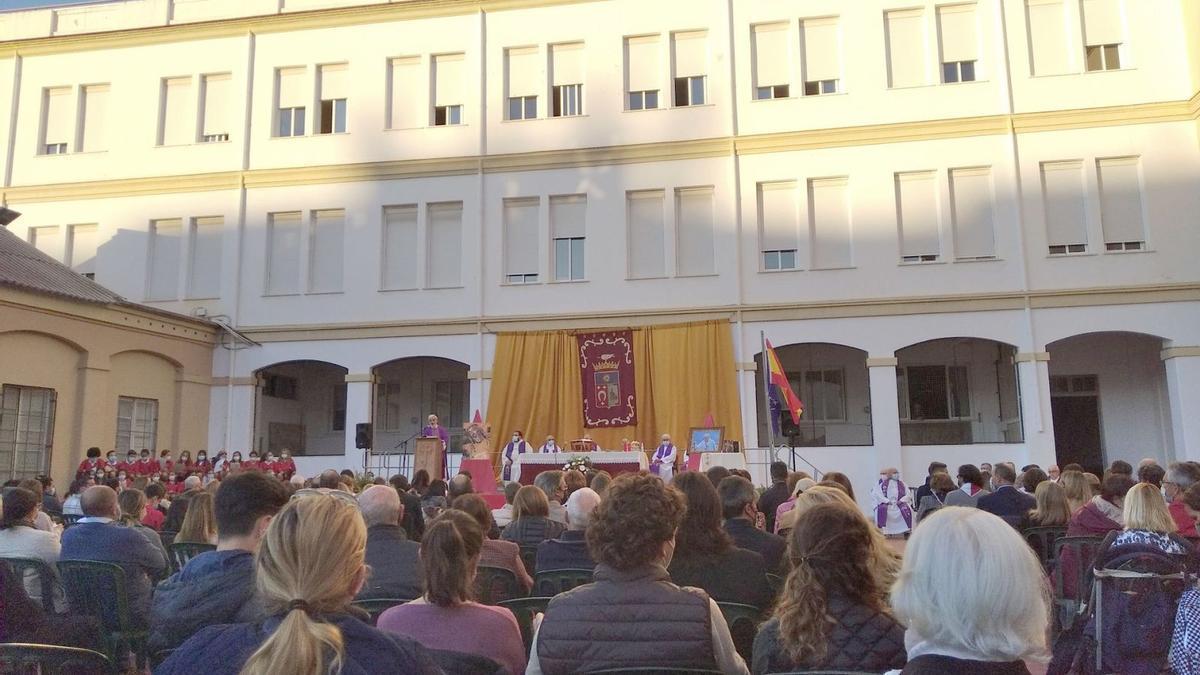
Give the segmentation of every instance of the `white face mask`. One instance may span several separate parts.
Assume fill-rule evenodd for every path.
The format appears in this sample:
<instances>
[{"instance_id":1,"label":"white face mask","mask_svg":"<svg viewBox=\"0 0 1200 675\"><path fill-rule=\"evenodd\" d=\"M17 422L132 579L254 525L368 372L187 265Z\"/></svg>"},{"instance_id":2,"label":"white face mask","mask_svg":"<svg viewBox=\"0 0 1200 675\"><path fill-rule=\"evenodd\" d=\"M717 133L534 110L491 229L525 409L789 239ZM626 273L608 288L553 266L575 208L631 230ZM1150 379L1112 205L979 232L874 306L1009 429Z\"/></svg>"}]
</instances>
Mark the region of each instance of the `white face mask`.
<instances>
[{"instance_id":1,"label":"white face mask","mask_svg":"<svg viewBox=\"0 0 1200 675\"><path fill-rule=\"evenodd\" d=\"M548 439L546 443L547 447L552 447L556 444L555 443L554 439Z\"/></svg>"},{"instance_id":2,"label":"white face mask","mask_svg":"<svg viewBox=\"0 0 1200 675\"><path fill-rule=\"evenodd\" d=\"M514 435L512 438L512 442L515 443L519 443L521 439L520 438L519 436Z\"/></svg>"}]
</instances>

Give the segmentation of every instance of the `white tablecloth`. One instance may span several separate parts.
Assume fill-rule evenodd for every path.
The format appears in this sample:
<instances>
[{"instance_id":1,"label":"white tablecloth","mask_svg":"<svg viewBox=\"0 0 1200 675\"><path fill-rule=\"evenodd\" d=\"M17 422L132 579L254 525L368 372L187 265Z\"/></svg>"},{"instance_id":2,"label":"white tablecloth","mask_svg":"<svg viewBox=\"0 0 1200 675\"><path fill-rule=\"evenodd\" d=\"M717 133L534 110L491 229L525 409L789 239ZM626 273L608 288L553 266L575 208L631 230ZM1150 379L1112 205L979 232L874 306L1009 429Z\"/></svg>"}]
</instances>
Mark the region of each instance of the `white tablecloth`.
<instances>
[{"instance_id":1,"label":"white tablecloth","mask_svg":"<svg viewBox=\"0 0 1200 675\"><path fill-rule=\"evenodd\" d=\"M747 470L747 463L745 457L742 452L727 452L720 453L711 452L707 453L700 453L701 458L699 467L699 471L704 472L710 468L716 466L722 466L730 470L738 469L743 470Z\"/></svg>"},{"instance_id":2,"label":"white tablecloth","mask_svg":"<svg viewBox=\"0 0 1200 675\"><path fill-rule=\"evenodd\" d=\"M641 470L648 469L648 462L644 452L609 452L602 451L585 453L575 452L543 453L526 453L518 455L514 458L511 477L513 481L519 481L523 465L539 465L559 469L574 457L585 456L590 458L594 466L602 469L604 464L625 464L637 462Z\"/></svg>"}]
</instances>

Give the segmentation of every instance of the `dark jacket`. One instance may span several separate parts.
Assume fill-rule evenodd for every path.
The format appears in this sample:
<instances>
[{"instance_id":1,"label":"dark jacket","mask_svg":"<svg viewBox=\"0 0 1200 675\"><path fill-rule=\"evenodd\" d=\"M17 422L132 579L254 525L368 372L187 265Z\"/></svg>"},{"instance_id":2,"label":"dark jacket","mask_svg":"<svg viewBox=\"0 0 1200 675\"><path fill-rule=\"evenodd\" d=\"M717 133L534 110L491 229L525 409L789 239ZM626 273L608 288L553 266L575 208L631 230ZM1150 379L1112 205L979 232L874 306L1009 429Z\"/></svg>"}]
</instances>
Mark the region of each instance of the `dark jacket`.
<instances>
[{"instance_id":1,"label":"dark jacket","mask_svg":"<svg viewBox=\"0 0 1200 675\"><path fill-rule=\"evenodd\" d=\"M921 655L912 660L902 669L902 675L982 675L1029 675L1030 672L1023 661L1003 662L990 662L961 659L939 655Z\"/></svg>"},{"instance_id":2,"label":"dark jacket","mask_svg":"<svg viewBox=\"0 0 1200 675\"><path fill-rule=\"evenodd\" d=\"M536 570L543 571L561 569L593 569L596 565L589 552L586 541L586 530L565 530L559 538L544 541L538 547L536 566Z\"/></svg>"},{"instance_id":3,"label":"dark jacket","mask_svg":"<svg viewBox=\"0 0 1200 675\"><path fill-rule=\"evenodd\" d=\"M62 504L56 496L48 493L43 493L42 502L44 513L55 515L62 515Z\"/></svg>"},{"instance_id":4,"label":"dark jacket","mask_svg":"<svg viewBox=\"0 0 1200 675\"><path fill-rule=\"evenodd\" d=\"M566 530L566 526L549 518L534 516L525 516L512 522L502 530L500 538L505 540L514 542L521 546L536 546L546 540L557 538Z\"/></svg>"},{"instance_id":5,"label":"dark jacket","mask_svg":"<svg viewBox=\"0 0 1200 675\"><path fill-rule=\"evenodd\" d=\"M997 515L1014 527L1018 527L1022 519L1028 512L1036 507L1036 501L1033 496L1022 493L1013 486L1005 485L998 488L992 493L980 498L977 503L977 507L981 510Z\"/></svg>"},{"instance_id":6,"label":"dark jacket","mask_svg":"<svg viewBox=\"0 0 1200 675\"><path fill-rule=\"evenodd\" d=\"M783 648L779 634L779 618L773 618L761 626L754 642L752 670L753 674L794 672L808 670L836 670L874 672L903 668L906 661L906 650L904 640L904 628L889 614L858 603L840 594L829 596L827 603L827 614L835 622L826 641L826 654L824 660L813 666L795 663L790 659Z\"/></svg>"},{"instance_id":7,"label":"dark jacket","mask_svg":"<svg viewBox=\"0 0 1200 675\"><path fill-rule=\"evenodd\" d=\"M46 615L41 604L30 599L26 593L24 586L8 565L0 565L0 642L35 643L79 647L97 650L104 648L99 641L101 630L99 620L92 616Z\"/></svg>"},{"instance_id":8,"label":"dark jacket","mask_svg":"<svg viewBox=\"0 0 1200 675\"><path fill-rule=\"evenodd\" d=\"M149 645L151 652L176 648L201 629L212 625L258 621L264 618L262 606L257 599L255 584L255 566L253 553L242 550L204 552L189 561L183 569L156 587L152 602Z\"/></svg>"},{"instance_id":9,"label":"dark jacket","mask_svg":"<svg viewBox=\"0 0 1200 675\"><path fill-rule=\"evenodd\" d=\"M237 675L248 658L272 633L281 621L281 617L272 617L262 622L209 626L189 639L155 670L155 675ZM345 653L341 675L363 675L379 673L441 674L441 670L424 647L410 639L381 632L351 614L325 615L323 620L336 625L342 633Z\"/></svg>"},{"instance_id":10,"label":"dark jacket","mask_svg":"<svg viewBox=\"0 0 1200 675\"><path fill-rule=\"evenodd\" d=\"M677 551L668 569L672 581L681 586L693 586L705 590L711 597L719 602L730 602L750 605L765 609L770 605L772 596L766 577L767 567L761 554L737 548L727 552L719 554L690 554Z\"/></svg>"},{"instance_id":11,"label":"dark jacket","mask_svg":"<svg viewBox=\"0 0 1200 675\"><path fill-rule=\"evenodd\" d=\"M120 526L114 523L81 522L67 529L62 536L61 560L89 560L119 564L126 572L126 588L132 615L136 621L145 622L150 610L151 578L160 578L167 568L167 560L161 547L155 547L137 530Z\"/></svg>"},{"instance_id":12,"label":"dark jacket","mask_svg":"<svg viewBox=\"0 0 1200 675\"><path fill-rule=\"evenodd\" d=\"M716 669L716 661L713 646L709 598L697 589L683 589L670 582L666 570L657 565L626 571L616 570L603 563L596 566L595 581L555 596L549 603L537 637L536 649L541 670L547 675L576 673L602 669L648 667Z\"/></svg>"},{"instance_id":13,"label":"dark jacket","mask_svg":"<svg viewBox=\"0 0 1200 675\"><path fill-rule=\"evenodd\" d=\"M912 502L914 504L920 505L923 498L934 494L930 485L932 476L927 476L924 482L924 484L917 488L914 496Z\"/></svg>"},{"instance_id":14,"label":"dark jacket","mask_svg":"<svg viewBox=\"0 0 1200 675\"><path fill-rule=\"evenodd\" d=\"M415 542L419 542L424 533L425 525L420 497L410 492L405 492L400 494L404 509L404 514L400 524L404 529L409 539Z\"/></svg>"},{"instance_id":15,"label":"dark jacket","mask_svg":"<svg viewBox=\"0 0 1200 675\"><path fill-rule=\"evenodd\" d=\"M733 518L724 521L724 528L734 541L735 545L739 548L759 553L763 558L768 572L777 573L782 569L782 562L787 546L786 540L780 536L759 530L746 518Z\"/></svg>"},{"instance_id":16,"label":"dark jacket","mask_svg":"<svg viewBox=\"0 0 1200 675\"><path fill-rule=\"evenodd\" d=\"M766 522L766 530L769 532L775 532L775 520L776 512L779 506L790 497L787 487L786 481L776 481L759 497L758 504L758 510L764 514Z\"/></svg>"},{"instance_id":17,"label":"dark jacket","mask_svg":"<svg viewBox=\"0 0 1200 675\"><path fill-rule=\"evenodd\" d=\"M424 594L424 577L419 555L420 545L406 538L405 531L400 526L383 524L369 527L366 545L366 563L371 568L367 581L359 595L359 599L376 598L390 598L415 599Z\"/></svg>"}]
</instances>

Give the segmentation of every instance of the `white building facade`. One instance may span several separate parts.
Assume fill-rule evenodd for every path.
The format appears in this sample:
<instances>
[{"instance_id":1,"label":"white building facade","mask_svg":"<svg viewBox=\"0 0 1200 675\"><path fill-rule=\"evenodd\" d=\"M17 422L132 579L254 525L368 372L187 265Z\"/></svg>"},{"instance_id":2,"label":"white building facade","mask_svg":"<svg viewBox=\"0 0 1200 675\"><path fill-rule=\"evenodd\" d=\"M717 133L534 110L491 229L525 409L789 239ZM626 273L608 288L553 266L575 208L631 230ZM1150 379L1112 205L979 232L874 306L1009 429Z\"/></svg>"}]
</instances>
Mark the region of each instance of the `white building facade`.
<instances>
[{"instance_id":1,"label":"white building facade","mask_svg":"<svg viewBox=\"0 0 1200 675\"><path fill-rule=\"evenodd\" d=\"M435 411L452 428L487 406L496 332L727 320L733 335L746 448L768 443L759 372L760 333L772 341L808 409L799 427L779 430L809 462L865 484L889 464L917 483L929 461L1105 464L1117 459L1200 459L1200 3L1183 0L657 0L453 0L377 3L330 0L127 0L0 14L0 130L3 203L24 213L11 230L127 298L174 311L218 317L254 341L217 349L211 389L209 448L301 448L300 470L363 465L354 425L372 421L376 449L398 446Z\"/></svg>"}]
</instances>

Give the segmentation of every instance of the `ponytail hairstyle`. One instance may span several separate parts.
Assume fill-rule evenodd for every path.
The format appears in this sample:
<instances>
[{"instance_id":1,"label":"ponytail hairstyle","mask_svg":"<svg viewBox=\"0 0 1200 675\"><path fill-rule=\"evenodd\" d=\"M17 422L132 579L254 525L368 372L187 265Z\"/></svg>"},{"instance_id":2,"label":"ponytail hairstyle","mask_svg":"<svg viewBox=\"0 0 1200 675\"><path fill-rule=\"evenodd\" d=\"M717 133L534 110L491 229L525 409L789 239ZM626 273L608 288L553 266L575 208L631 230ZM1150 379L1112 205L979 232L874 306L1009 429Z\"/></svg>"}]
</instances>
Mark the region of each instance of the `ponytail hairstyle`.
<instances>
[{"instance_id":1,"label":"ponytail hairstyle","mask_svg":"<svg viewBox=\"0 0 1200 675\"><path fill-rule=\"evenodd\" d=\"M477 520L468 513L454 509L448 509L436 518L427 528L421 538L420 555L425 578L426 596L429 602L440 607L450 607L469 601L473 598L473 586L478 558L483 543L484 533Z\"/></svg>"},{"instance_id":2,"label":"ponytail hairstyle","mask_svg":"<svg viewBox=\"0 0 1200 675\"><path fill-rule=\"evenodd\" d=\"M779 618L779 635L784 652L794 664L810 668L824 665L832 623L827 618L828 596L837 594L877 611L886 611L881 591L871 568L872 550L871 527L857 510L840 503L828 503L815 506L801 514L789 535L788 555L793 568L786 580L774 615Z\"/></svg>"},{"instance_id":3,"label":"ponytail hairstyle","mask_svg":"<svg viewBox=\"0 0 1200 675\"><path fill-rule=\"evenodd\" d=\"M304 675L324 675L340 673L344 656L344 641L340 628L322 620L321 615L344 610L353 599L363 578L367 529L355 503L321 494L296 498L289 502L270 523L256 558L256 584L267 613L284 617L271 636L248 658L239 675L270 675L277 673Z\"/></svg>"}]
</instances>

